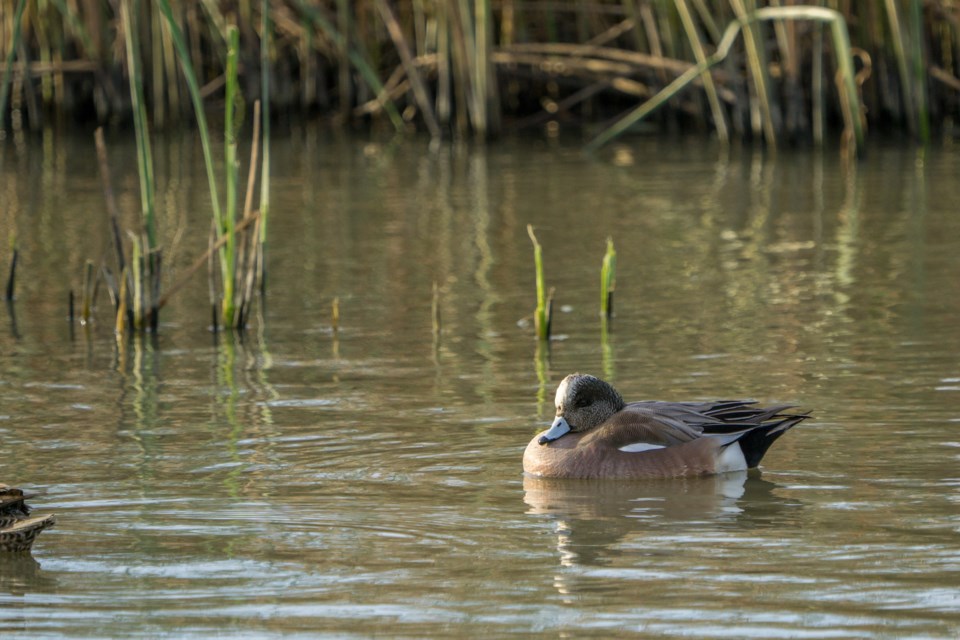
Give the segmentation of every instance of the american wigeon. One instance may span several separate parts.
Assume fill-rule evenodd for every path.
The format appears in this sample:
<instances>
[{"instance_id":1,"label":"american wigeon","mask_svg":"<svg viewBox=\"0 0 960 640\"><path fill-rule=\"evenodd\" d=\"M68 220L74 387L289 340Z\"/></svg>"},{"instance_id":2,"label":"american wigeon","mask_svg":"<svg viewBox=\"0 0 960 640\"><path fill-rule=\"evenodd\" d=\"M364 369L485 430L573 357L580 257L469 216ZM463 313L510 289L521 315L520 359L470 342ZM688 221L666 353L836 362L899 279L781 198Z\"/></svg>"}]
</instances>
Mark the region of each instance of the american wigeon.
<instances>
[{"instance_id":1,"label":"american wigeon","mask_svg":"<svg viewBox=\"0 0 960 640\"><path fill-rule=\"evenodd\" d=\"M0 552L16 552L29 551L34 541L41 531L55 524L55 518L52 514L44 516L29 517L30 507L24 502L29 496L20 489L0 484Z\"/></svg>"},{"instance_id":2,"label":"american wigeon","mask_svg":"<svg viewBox=\"0 0 960 640\"><path fill-rule=\"evenodd\" d=\"M782 434L806 418L806 414L784 413L790 406L754 407L752 401L680 402L645 401L626 404L619 393L609 384L591 375L572 374L562 380L556 394L556 416L549 430L534 437L526 448L523 459L523 470L532 476L563 478L662 478L707 475L755 468L771 444Z\"/></svg>"}]
</instances>

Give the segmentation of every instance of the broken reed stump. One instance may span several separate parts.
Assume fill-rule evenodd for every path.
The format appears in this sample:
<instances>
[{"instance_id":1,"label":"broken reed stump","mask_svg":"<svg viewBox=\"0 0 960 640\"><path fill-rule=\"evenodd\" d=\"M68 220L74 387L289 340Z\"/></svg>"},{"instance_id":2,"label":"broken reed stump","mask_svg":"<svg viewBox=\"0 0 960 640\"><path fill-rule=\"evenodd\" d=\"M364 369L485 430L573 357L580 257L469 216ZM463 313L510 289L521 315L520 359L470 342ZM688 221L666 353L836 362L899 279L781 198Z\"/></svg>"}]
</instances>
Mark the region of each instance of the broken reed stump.
<instances>
[{"instance_id":1,"label":"broken reed stump","mask_svg":"<svg viewBox=\"0 0 960 640\"><path fill-rule=\"evenodd\" d=\"M14 246L12 253L9 271L5 292L5 300L10 301L14 300L16 268L18 263L18 258L19 254L18 249Z\"/></svg>"}]
</instances>

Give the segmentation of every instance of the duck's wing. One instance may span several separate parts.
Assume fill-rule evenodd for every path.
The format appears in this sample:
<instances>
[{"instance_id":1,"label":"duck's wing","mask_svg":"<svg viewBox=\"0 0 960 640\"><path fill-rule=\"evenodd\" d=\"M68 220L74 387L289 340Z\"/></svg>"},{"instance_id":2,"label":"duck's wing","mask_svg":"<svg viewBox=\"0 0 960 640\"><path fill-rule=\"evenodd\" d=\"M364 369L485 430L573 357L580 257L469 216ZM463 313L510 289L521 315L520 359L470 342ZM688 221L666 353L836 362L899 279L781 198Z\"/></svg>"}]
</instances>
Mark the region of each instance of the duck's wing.
<instances>
[{"instance_id":1,"label":"duck's wing","mask_svg":"<svg viewBox=\"0 0 960 640\"><path fill-rule=\"evenodd\" d=\"M687 422L682 411L667 411L662 407L652 406L652 403L631 403L583 438L582 444L599 443L619 449L631 445L651 445L655 447L662 447L680 444L694 440L703 435L703 428L695 422Z\"/></svg>"},{"instance_id":2,"label":"duck's wing","mask_svg":"<svg viewBox=\"0 0 960 640\"><path fill-rule=\"evenodd\" d=\"M632 403L627 408L634 406L642 407L656 415L671 419L700 430L701 434L709 435L741 432L760 425L768 426L786 417L795 417L799 414L788 414L784 412L794 407L791 405L777 405L766 407L756 407L754 400L722 400L707 402L677 402L647 401Z\"/></svg>"},{"instance_id":3,"label":"duck's wing","mask_svg":"<svg viewBox=\"0 0 960 640\"><path fill-rule=\"evenodd\" d=\"M680 402L646 401L629 403L620 411L583 439L584 444L601 441L618 449L632 445L670 446L692 441L705 435L738 435L760 426L777 428L786 417L795 418L782 413L791 407L787 405L764 407L755 407L752 400L723 400L710 402Z\"/></svg>"}]
</instances>

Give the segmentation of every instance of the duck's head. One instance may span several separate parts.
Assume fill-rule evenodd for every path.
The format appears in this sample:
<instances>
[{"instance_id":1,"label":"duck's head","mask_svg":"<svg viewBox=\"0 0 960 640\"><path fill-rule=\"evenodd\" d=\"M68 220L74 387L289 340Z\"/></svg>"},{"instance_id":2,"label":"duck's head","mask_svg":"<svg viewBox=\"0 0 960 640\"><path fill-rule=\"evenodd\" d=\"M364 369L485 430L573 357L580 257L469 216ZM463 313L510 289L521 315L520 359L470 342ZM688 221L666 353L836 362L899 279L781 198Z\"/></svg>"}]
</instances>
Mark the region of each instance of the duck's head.
<instances>
[{"instance_id":1,"label":"duck's head","mask_svg":"<svg viewBox=\"0 0 960 640\"><path fill-rule=\"evenodd\" d=\"M538 443L544 445L556 440L567 433L587 431L601 424L624 407L624 401L618 392L608 383L591 375L575 373L564 378L558 387L555 400L556 408L556 416L550 428L539 438Z\"/></svg>"}]
</instances>

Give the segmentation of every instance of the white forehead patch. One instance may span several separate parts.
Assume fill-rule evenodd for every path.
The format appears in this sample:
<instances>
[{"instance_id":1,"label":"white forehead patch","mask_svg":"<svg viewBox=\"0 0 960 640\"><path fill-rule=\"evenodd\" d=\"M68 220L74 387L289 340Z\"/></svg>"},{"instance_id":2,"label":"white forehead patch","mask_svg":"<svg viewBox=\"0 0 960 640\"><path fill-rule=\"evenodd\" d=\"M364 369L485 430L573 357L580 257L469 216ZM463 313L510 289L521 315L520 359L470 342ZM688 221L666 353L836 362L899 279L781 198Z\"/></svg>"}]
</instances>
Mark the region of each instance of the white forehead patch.
<instances>
[{"instance_id":1,"label":"white forehead patch","mask_svg":"<svg viewBox=\"0 0 960 640\"><path fill-rule=\"evenodd\" d=\"M559 408L562 404L567 392L569 378L565 377L561 382L557 390L555 400L555 407Z\"/></svg>"}]
</instances>

